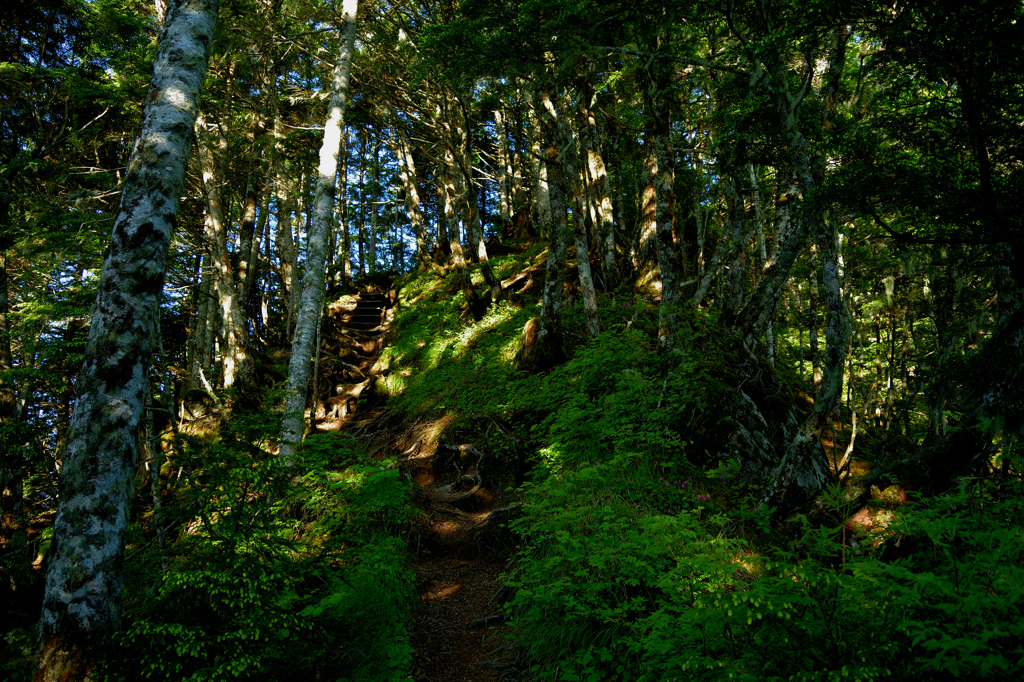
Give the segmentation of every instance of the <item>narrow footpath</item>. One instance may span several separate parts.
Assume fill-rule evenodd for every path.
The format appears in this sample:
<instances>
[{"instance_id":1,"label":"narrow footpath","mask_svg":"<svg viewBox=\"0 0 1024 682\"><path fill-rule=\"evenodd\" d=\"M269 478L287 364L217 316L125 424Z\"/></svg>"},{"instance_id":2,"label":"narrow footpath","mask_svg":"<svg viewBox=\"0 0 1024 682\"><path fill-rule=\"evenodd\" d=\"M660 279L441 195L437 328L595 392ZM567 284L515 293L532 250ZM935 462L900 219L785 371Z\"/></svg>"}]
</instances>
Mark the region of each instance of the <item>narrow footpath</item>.
<instances>
[{"instance_id":1,"label":"narrow footpath","mask_svg":"<svg viewBox=\"0 0 1024 682\"><path fill-rule=\"evenodd\" d=\"M316 427L318 431L345 430L366 444L371 452L382 456L397 453L402 474L417 485L412 497L421 514L416 517L408 539L415 566L417 591L422 605L409 624L415 663L410 677L419 682L514 682L522 677L515 663L516 653L497 608L508 595L501 576L509 567L509 549L504 542L493 542L495 529L505 518L510 509L497 508L486 477L487 456L472 444L450 443L444 437L451 418L404 423L384 406L367 399L377 371L377 359L386 342L393 300L385 293L366 293L331 305L325 331L317 395Z\"/></svg>"}]
</instances>

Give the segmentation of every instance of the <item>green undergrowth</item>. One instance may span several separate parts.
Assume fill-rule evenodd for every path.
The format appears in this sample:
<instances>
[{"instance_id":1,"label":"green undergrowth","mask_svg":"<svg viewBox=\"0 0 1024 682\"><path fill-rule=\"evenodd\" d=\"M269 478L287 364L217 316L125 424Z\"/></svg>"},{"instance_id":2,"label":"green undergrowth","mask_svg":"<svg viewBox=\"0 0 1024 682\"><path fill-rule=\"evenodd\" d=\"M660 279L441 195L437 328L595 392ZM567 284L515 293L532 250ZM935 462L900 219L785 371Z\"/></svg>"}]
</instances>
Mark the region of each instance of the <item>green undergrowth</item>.
<instances>
[{"instance_id":1,"label":"green undergrowth","mask_svg":"<svg viewBox=\"0 0 1024 682\"><path fill-rule=\"evenodd\" d=\"M404 677L413 663L406 625L414 596L403 535L411 517L407 484L400 481L394 462L369 460L349 437L334 435L309 437L294 459L286 463L263 447L279 432L279 421L267 415L240 415L224 426L217 442L185 441L172 456L173 465L182 472L161 522L168 526L169 547L161 552L150 531L138 528L138 542L129 548L126 617L110 679L183 681L316 679L333 680L392 680Z\"/></svg>"},{"instance_id":2,"label":"green undergrowth","mask_svg":"<svg viewBox=\"0 0 1024 682\"><path fill-rule=\"evenodd\" d=\"M516 565L508 580L517 590L506 608L514 620L513 637L529 662L531 677L540 680L1004 680L1020 679L1024 670L1024 491L1018 479L964 481L959 490L893 509L894 523L876 534L843 529L856 510L841 485L825 491L815 517L798 514L782 523L759 504L769 481L738 483L733 462L711 461L704 445L720 436L735 399L736 364L746 356L709 313L683 310L670 352L657 347L658 308L627 287L600 295L601 333L595 341L568 335L569 360L549 373L530 376L514 369L524 323L539 313L538 292L498 303L474 323L456 286L434 275L419 274L404 281L391 347L385 352L383 387L407 414L442 413L457 417L459 440L471 440L491 457L515 458L529 473L515 492L523 512L511 525L521 540ZM581 329L579 304L565 310L565 329ZM473 426L499 421L506 429ZM526 258L501 267L524 267Z\"/></svg>"}]
</instances>

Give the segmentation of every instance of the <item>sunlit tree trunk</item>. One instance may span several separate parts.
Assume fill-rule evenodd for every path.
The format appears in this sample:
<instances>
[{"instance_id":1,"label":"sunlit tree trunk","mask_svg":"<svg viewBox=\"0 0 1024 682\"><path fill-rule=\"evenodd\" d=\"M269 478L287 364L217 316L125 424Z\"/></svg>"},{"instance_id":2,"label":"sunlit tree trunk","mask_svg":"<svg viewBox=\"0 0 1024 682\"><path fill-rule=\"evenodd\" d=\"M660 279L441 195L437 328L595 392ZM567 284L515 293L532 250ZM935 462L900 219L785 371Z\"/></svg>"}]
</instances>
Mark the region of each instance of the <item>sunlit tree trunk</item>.
<instances>
[{"instance_id":1,"label":"sunlit tree trunk","mask_svg":"<svg viewBox=\"0 0 1024 682\"><path fill-rule=\"evenodd\" d=\"M546 370L562 362L565 358L561 317L564 298L564 279L567 226L567 214L563 191L562 169L558 144L558 123L552 98L549 92L543 91L535 95L536 114L543 127L546 145L543 151L543 157L548 173L548 192L551 211L552 223L544 228L548 236L548 251L541 312L533 356L533 369Z\"/></svg>"},{"instance_id":2,"label":"sunlit tree trunk","mask_svg":"<svg viewBox=\"0 0 1024 682\"><path fill-rule=\"evenodd\" d=\"M239 288L236 283L230 254L227 248L227 233L222 205L220 187L223 181L223 174L215 156L214 145L209 133L209 126L201 114L196 124L203 187L207 198L207 236L212 247L215 276L213 280L218 295L227 347L223 352L223 384L226 389L238 384L242 388L250 386L254 380L254 363L249 350L247 326L247 318L240 302ZM218 125L218 138L216 146L223 156L226 146L226 141Z\"/></svg>"},{"instance_id":3,"label":"sunlit tree trunk","mask_svg":"<svg viewBox=\"0 0 1024 682\"><path fill-rule=\"evenodd\" d=\"M208 358L210 354L209 346L206 341L211 295L211 279L210 268L208 264L209 255L205 253L198 257L199 265L197 275L198 281L195 324L190 339L189 368L189 388L197 388L201 386L200 373L208 368Z\"/></svg>"},{"instance_id":4,"label":"sunlit tree trunk","mask_svg":"<svg viewBox=\"0 0 1024 682\"><path fill-rule=\"evenodd\" d=\"M658 158L653 143L645 144L646 154L644 158L643 173L644 181L640 191L639 204L639 222L635 245L631 254L633 269L639 269L646 263L651 261L656 246L657 220L657 193L656 189L658 177ZM652 136L648 135L648 141Z\"/></svg>"},{"instance_id":5,"label":"sunlit tree trunk","mask_svg":"<svg viewBox=\"0 0 1024 682\"><path fill-rule=\"evenodd\" d=\"M593 90L591 77L595 72L594 60L588 60L588 76L578 101L578 119L581 157L584 173L588 209L594 229L593 242L597 253L604 253L602 268L606 288L610 287L615 280L614 247L615 239L613 210L610 185L607 169L601 151L601 141L595 115L592 109Z\"/></svg>"},{"instance_id":6,"label":"sunlit tree trunk","mask_svg":"<svg viewBox=\"0 0 1024 682\"><path fill-rule=\"evenodd\" d=\"M148 370L173 225L177 215L217 10L217 0L180 0L171 5L160 36L153 78L146 98L140 133L133 149L99 284L83 366L76 384L77 397L64 456L57 515L39 627L39 647L35 677L36 682L101 679L103 657L120 622L125 540L127 536L132 478L137 457L138 429L148 383Z\"/></svg>"},{"instance_id":7,"label":"sunlit tree trunk","mask_svg":"<svg viewBox=\"0 0 1024 682\"><path fill-rule=\"evenodd\" d=\"M546 164L543 157L543 142L540 124L534 107L530 105L527 109L529 120L531 124L530 135L530 163L534 202L534 211L535 218L542 230L546 230L552 223L552 217L548 186L548 178ZM523 95L530 101L530 93L526 90ZM548 236L546 232L541 231L542 236Z\"/></svg>"},{"instance_id":8,"label":"sunlit tree trunk","mask_svg":"<svg viewBox=\"0 0 1024 682\"><path fill-rule=\"evenodd\" d=\"M344 0L343 11L344 24L336 63L333 74L328 117L325 124L312 215L312 222L308 236L306 265L289 366L287 395L282 429L280 454L285 457L293 456L296 445L301 441L310 367L324 294L326 248L334 204L338 161L343 131L356 29L356 16L358 0Z\"/></svg>"},{"instance_id":9,"label":"sunlit tree trunk","mask_svg":"<svg viewBox=\"0 0 1024 682\"><path fill-rule=\"evenodd\" d=\"M503 229L508 229L512 221L512 203L510 183L511 169L507 130L506 129L504 112L500 109L495 109L494 114L496 135L498 199Z\"/></svg>"},{"instance_id":10,"label":"sunlit tree trunk","mask_svg":"<svg viewBox=\"0 0 1024 682\"><path fill-rule=\"evenodd\" d=\"M558 133L557 146L563 150L559 178L563 184L557 189L560 196L565 197L571 187L574 201L573 212L573 233L577 262L577 270L584 307L586 335L590 338L596 338L599 333L599 326L596 293L591 268L585 219L587 208L587 199L583 188L584 179L577 165L580 159L575 151L578 147L573 131L563 109L558 109L552 99L544 99L543 102L551 119L556 120Z\"/></svg>"},{"instance_id":11,"label":"sunlit tree trunk","mask_svg":"<svg viewBox=\"0 0 1024 682\"><path fill-rule=\"evenodd\" d=\"M378 209L380 166L379 158L380 146L379 140L375 140L372 159L371 174L370 217L370 227L367 241L368 271L373 273L376 269L377 247Z\"/></svg>"},{"instance_id":12,"label":"sunlit tree trunk","mask_svg":"<svg viewBox=\"0 0 1024 682\"><path fill-rule=\"evenodd\" d=\"M392 149L399 161L399 176L402 183L405 207L417 245L417 261L426 266L433 265L433 258L428 247L425 236L423 215L420 203L415 167L411 149L407 140L397 128L392 128Z\"/></svg>"},{"instance_id":13,"label":"sunlit tree trunk","mask_svg":"<svg viewBox=\"0 0 1024 682\"><path fill-rule=\"evenodd\" d=\"M664 347L671 346L673 330L676 325L682 282L678 274L679 262L673 231L675 213L674 166L670 149L671 110L668 92L671 82L670 65L661 60L656 60L649 69L645 100L652 117L652 127L647 136L650 149L647 162L648 184L644 191L644 232L641 236L641 243L654 236L662 288L659 318L659 343ZM668 41L666 21L659 26L654 49L659 51ZM654 205L653 226L655 235L650 235L651 226L650 203L653 199Z\"/></svg>"},{"instance_id":14,"label":"sunlit tree trunk","mask_svg":"<svg viewBox=\"0 0 1024 682\"><path fill-rule=\"evenodd\" d=\"M262 165L262 160L258 159L248 177L245 195L243 201L243 212L239 227L239 236L237 245L238 263L236 281L239 304L243 318L247 320L250 316L249 305L249 296L251 292L251 280L255 273L254 243L257 243L256 249L258 254L257 226L256 221L262 183L260 169Z\"/></svg>"}]
</instances>

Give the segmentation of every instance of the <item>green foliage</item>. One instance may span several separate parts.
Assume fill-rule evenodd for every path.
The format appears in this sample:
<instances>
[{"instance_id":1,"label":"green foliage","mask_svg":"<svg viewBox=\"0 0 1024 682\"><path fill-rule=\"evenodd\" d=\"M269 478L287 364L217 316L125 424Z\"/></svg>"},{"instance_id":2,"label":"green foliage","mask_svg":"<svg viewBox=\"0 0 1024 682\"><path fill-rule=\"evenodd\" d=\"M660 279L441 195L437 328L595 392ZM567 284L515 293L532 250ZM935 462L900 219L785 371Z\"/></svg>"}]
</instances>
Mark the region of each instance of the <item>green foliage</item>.
<instances>
[{"instance_id":1,"label":"green foliage","mask_svg":"<svg viewBox=\"0 0 1024 682\"><path fill-rule=\"evenodd\" d=\"M850 509L840 517L840 526L819 525L799 516L791 549L754 553L741 541L720 536L692 510L666 514L623 485L624 472L637 461L616 460L547 478L529 489L526 514L515 526L528 542L513 580L519 589L512 605L520 645L529 653L539 680L663 680L718 679L839 681L849 679L937 680L1019 680L1024 666L1024 572L1019 563L1024 551L1024 491L1019 480L965 484L961 491L904 509L902 522L886 532L887 543L845 544L842 526ZM842 513L843 501L834 495L831 503ZM633 470L628 480L644 473Z\"/></svg>"},{"instance_id":2,"label":"green foliage","mask_svg":"<svg viewBox=\"0 0 1024 682\"><path fill-rule=\"evenodd\" d=\"M896 627L926 679L1019 679L1024 673L1024 566L1020 563L1024 553L1024 486L1018 478L1002 481L965 482L958 491L916 506L895 529L899 544L908 543L912 549L902 561L875 565L875 579L892 584L891 607L903 616Z\"/></svg>"},{"instance_id":3,"label":"green foliage","mask_svg":"<svg viewBox=\"0 0 1024 682\"><path fill-rule=\"evenodd\" d=\"M517 530L528 536L531 547L523 552L513 583L519 588L512 605L520 643L537 663L533 670L540 679L577 680L614 680L668 679L667 674L691 667L702 668L713 662L708 654L724 647L725 629L730 620L708 620L708 612L717 610L713 595L735 589L742 574L732 562L742 546L740 542L714 537L702 528L697 510L670 515L656 512L649 496L630 494L636 486L645 491L656 484L633 469L628 459L594 465L550 479L531 490L525 517L516 523ZM631 483L641 477L639 487Z\"/></svg>"},{"instance_id":4,"label":"green foliage","mask_svg":"<svg viewBox=\"0 0 1024 682\"><path fill-rule=\"evenodd\" d=\"M535 306L516 307L504 301L492 306L481 321L471 324L463 319L460 307L461 293L454 297L446 285L430 276L422 276L403 288L404 306L397 311L396 320L398 336L382 356L389 373L384 382L389 393L397 398L402 407L421 410L440 409L466 413L507 403L511 397L508 389L518 376L512 364L524 324L538 312Z\"/></svg>"},{"instance_id":5,"label":"green foliage","mask_svg":"<svg viewBox=\"0 0 1024 682\"><path fill-rule=\"evenodd\" d=\"M719 394L726 386L717 344L694 340L703 323L699 313L693 313L692 325L680 329L680 350L667 354L659 353L653 335L632 329L606 331L595 341L579 348L570 360L547 375L525 379L512 408L536 413L540 418L533 430L534 439L540 445L545 465L550 472L620 455L638 456L647 463L656 463L662 475L680 480L688 469L685 454L688 437L711 425L724 415L712 414Z\"/></svg>"},{"instance_id":6,"label":"green foliage","mask_svg":"<svg viewBox=\"0 0 1024 682\"><path fill-rule=\"evenodd\" d=\"M401 541L393 537L409 522L408 488L385 463L370 462L346 437L316 436L288 463L261 447L279 428L279 421L263 415L236 414L214 442L190 441L174 460L185 472L189 483L176 492L175 516L182 535L164 557L146 548L128 555L133 581L152 581L148 593L136 586L137 601L130 604L128 625L118 637L126 662L115 673L127 679L180 680L273 680L329 673L332 679L391 680L412 664L405 622L412 605L411 579ZM168 561L168 571L159 570L160 559Z\"/></svg>"},{"instance_id":7,"label":"green foliage","mask_svg":"<svg viewBox=\"0 0 1024 682\"><path fill-rule=\"evenodd\" d=\"M314 659L320 675L333 674L340 680L387 682L404 677L412 666L412 651L405 625L415 599L410 573L405 569L406 549L403 540L378 536L373 541L355 552L341 576L345 582L337 581L328 595L300 611L298 615L312 623L324 633L327 647L334 645L333 655Z\"/></svg>"}]
</instances>

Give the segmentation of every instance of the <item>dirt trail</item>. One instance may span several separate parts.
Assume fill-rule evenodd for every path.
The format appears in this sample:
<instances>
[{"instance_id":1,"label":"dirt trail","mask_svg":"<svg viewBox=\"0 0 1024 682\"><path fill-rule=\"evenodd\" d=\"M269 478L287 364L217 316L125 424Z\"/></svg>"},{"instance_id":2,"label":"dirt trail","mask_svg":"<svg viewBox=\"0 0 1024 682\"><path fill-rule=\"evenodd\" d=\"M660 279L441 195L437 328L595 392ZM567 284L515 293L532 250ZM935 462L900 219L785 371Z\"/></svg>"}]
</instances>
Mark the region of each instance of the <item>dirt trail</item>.
<instances>
[{"instance_id":1,"label":"dirt trail","mask_svg":"<svg viewBox=\"0 0 1024 682\"><path fill-rule=\"evenodd\" d=\"M343 429L368 443L371 452L398 453L401 473L417 484L412 501L421 511L410 534L410 550L415 558L416 583L421 605L410 625L414 659L412 678L420 682L508 682L519 679L505 625L496 611L506 593L501 575L508 569L507 550L494 548L489 541L493 528L503 521L508 510L495 507L494 495L488 487L486 455L469 444L444 444L444 430L453 423L449 417L409 424L397 423L384 407L357 410L360 397L374 379L375 363L385 343L390 310L383 315L380 327L366 327L361 312L366 305L350 300L332 305L320 375L322 385L318 392L317 429L323 431Z\"/></svg>"},{"instance_id":2,"label":"dirt trail","mask_svg":"<svg viewBox=\"0 0 1024 682\"><path fill-rule=\"evenodd\" d=\"M417 520L412 547L417 556L417 587L422 605L412 624L412 644L416 651L414 679L429 682L457 681L498 682L513 678L513 655L501 617L495 613L504 595L502 575L509 565L506 553L489 542L493 526L500 522L502 513L494 509L494 497L482 472L486 457L472 446L439 445L438 438L450 420L446 418L413 426L398 445L405 446L399 465L419 487L413 499L423 513Z\"/></svg>"}]
</instances>

